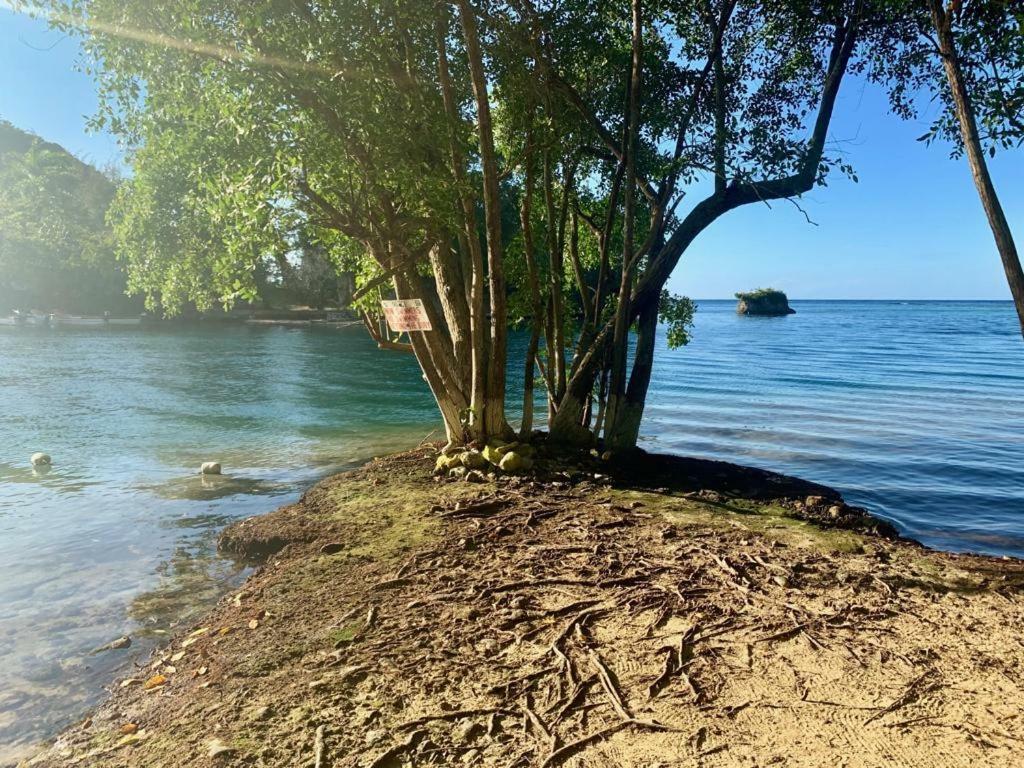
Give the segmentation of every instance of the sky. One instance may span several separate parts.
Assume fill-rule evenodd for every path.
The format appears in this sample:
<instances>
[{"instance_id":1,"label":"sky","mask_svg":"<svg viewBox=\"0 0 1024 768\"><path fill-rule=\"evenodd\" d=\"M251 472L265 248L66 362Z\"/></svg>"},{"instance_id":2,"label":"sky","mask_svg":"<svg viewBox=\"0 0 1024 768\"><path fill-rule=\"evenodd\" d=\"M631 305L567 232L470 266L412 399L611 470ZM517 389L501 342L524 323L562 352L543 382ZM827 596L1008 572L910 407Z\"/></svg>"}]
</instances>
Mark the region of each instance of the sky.
<instances>
[{"instance_id":1,"label":"sky","mask_svg":"<svg viewBox=\"0 0 1024 768\"><path fill-rule=\"evenodd\" d=\"M700 299L729 298L737 291L769 286L785 290L792 299L1009 299L1009 295L995 246L965 160L950 160L948 146L919 144L914 139L925 132L928 118L907 122L890 114L884 94L870 85L848 79L837 103L830 140L856 168L859 184L834 174L828 187L815 189L800 201L814 225L788 201L751 206L728 213L700 235L682 259L668 286L672 291ZM0 0L0 117L64 146L77 156L96 165L123 161L114 137L86 132L86 119L97 108L94 82L74 67L79 53L77 41L47 29L45 22L21 16L5 8ZM997 156L990 167L1008 219L1024 251L1024 148Z\"/></svg>"}]
</instances>

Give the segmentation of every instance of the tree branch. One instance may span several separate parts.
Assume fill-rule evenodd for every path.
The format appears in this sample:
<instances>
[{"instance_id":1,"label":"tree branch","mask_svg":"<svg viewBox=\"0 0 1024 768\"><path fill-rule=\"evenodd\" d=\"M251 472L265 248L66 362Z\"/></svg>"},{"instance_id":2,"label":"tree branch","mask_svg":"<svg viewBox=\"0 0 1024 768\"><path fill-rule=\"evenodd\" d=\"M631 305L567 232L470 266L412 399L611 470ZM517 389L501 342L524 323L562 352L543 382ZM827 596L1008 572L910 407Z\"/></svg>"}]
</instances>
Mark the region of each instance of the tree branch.
<instances>
[{"instance_id":1,"label":"tree branch","mask_svg":"<svg viewBox=\"0 0 1024 768\"><path fill-rule=\"evenodd\" d=\"M815 184L838 92L858 38L861 3L858 3L846 24L837 28L830 54L817 115L809 144L796 173L786 177L764 181L742 181L735 179L723 189L719 189L696 205L677 228L658 256L654 258L634 291L634 307L640 307L649 302L658 300L661 290L685 250L698 234L724 213L740 206L754 202L796 197L812 189Z\"/></svg>"}]
</instances>

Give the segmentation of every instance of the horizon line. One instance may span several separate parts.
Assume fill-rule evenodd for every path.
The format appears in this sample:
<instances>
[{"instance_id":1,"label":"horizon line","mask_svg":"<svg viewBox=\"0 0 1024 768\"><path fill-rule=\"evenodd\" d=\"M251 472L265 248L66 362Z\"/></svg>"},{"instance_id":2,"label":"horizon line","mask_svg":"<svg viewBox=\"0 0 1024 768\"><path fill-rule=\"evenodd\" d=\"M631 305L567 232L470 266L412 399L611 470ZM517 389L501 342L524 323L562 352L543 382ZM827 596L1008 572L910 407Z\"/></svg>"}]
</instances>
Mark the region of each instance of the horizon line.
<instances>
[{"instance_id":1,"label":"horizon line","mask_svg":"<svg viewBox=\"0 0 1024 768\"><path fill-rule=\"evenodd\" d=\"M833 297L795 298L787 296L789 301L832 301L855 302L954 302L971 303L984 302L1013 304L1012 298L920 298L894 297L866 298L837 298ZM737 301L736 297L704 297L702 298L694 298L693 301Z\"/></svg>"}]
</instances>

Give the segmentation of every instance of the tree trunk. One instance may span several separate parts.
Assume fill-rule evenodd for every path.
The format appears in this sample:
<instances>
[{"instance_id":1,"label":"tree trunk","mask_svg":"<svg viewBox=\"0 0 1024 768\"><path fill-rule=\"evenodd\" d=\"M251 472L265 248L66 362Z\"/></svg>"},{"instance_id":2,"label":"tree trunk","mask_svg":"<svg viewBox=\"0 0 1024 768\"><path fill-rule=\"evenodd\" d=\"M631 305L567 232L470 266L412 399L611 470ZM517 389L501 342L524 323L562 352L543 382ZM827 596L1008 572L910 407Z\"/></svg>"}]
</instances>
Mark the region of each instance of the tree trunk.
<instances>
[{"instance_id":1,"label":"tree trunk","mask_svg":"<svg viewBox=\"0 0 1024 768\"><path fill-rule=\"evenodd\" d=\"M555 441L569 444L584 445L592 443L595 435L581 424L587 398L591 395L598 376L605 365L615 324L609 321L595 337L588 350L580 359L578 369L568 381L566 391L550 424L550 436Z\"/></svg>"},{"instance_id":2,"label":"tree trunk","mask_svg":"<svg viewBox=\"0 0 1024 768\"><path fill-rule=\"evenodd\" d=\"M520 219L532 314L531 320L530 337L524 363L524 380L523 413L520 428L520 436L527 440L533 428L535 364L543 321L544 323L539 273L534 250L535 246L532 223L532 207L534 188L534 165L533 114L532 109L526 129L524 159L524 182L523 195L520 210Z\"/></svg>"},{"instance_id":3,"label":"tree trunk","mask_svg":"<svg viewBox=\"0 0 1024 768\"><path fill-rule=\"evenodd\" d=\"M417 359L423 372L423 376L430 388L442 417L445 429L447 442L452 445L465 443L466 438L465 429L462 421L464 405L443 383L433 364L425 341L420 332L411 332L411 341Z\"/></svg>"},{"instance_id":4,"label":"tree trunk","mask_svg":"<svg viewBox=\"0 0 1024 768\"><path fill-rule=\"evenodd\" d=\"M637 442L653 367L658 315L658 304L649 304L641 308L637 322L638 331L633 365L627 390L619 405L615 422L609 425L610 432L606 431L606 446L612 450L622 450L635 448Z\"/></svg>"},{"instance_id":5,"label":"tree trunk","mask_svg":"<svg viewBox=\"0 0 1024 768\"><path fill-rule=\"evenodd\" d=\"M451 380L451 371L444 371L450 364L451 349L440 343L438 326L430 332L409 332L410 342L425 379L434 397L444 423L448 444L462 444L467 437L463 423L463 415L469 405L463 393ZM411 298L420 295L412 287L410 280L404 276L396 275L394 279L395 295L399 298ZM428 297L422 297L424 306L429 307L431 303ZM432 324L439 318L434 318Z\"/></svg>"},{"instance_id":6,"label":"tree trunk","mask_svg":"<svg viewBox=\"0 0 1024 768\"><path fill-rule=\"evenodd\" d=\"M642 10L640 0L633 0L632 7L633 29L631 74L627 115L628 137L625 149L625 182L623 234L622 269L612 349L612 364L607 414L606 443L612 448L620 447L615 443L619 432L618 421L625 394L627 357L630 326L632 322L631 299L633 283L634 239L637 177L636 160L640 121L639 92L641 84L642 52Z\"/></svg>"},{"instance_id":7,"label":"tree trunk","mask_svg":"<svg viewBox=\"0 0 1024 768\"><path fill-rule=\"evenodd\" d=\"M558 217L554 197L554 171L550 148L544 152L543 167L543 180L546 215L549 264L549 304L550 310L548 352L548 369L556 399L560 400L565 390L565 356L564 329L565 325L562 284L564 269L561 244L558 234Z\"/></svg>"},{"instance_id":8,"label":"tree trunk","mask_svg":"<svg viewBox=\"0 0 1024 768\"><path fill-rule=\"evenodd\" d=\"M491 316L490 353L487 370L482 438L507 435L510 431L505 420L504 410L507 351L507 324L506 291L504 274L499 175L495 150L487 81L474 11L467 0L458 0L474 96L476 101L479 144L484 192L483 196L487 247L487 262Z\"/></svg>"},{"instance_id":9,"label":"tree trunk","mask_svg":"<svg viewBox=\"0 0 1024 768\"><path fill-rule=\"evenodd\" d=\"M452 399L460 402L460 408L468 408L468 401L462 389L460 372L457 367L450 337L443 317L438 307L436 297L432 296L428 279L416 273L395 275L394 286L396 298L403 299L420 298L427 316L432 327L430 331L409 333L410 338L419 337L423 339L434 368L440 378L440 382L449 392Z\"/></svg>"},{"instance_id":10,"label":"tree trunk","mask_svg":"<svg viewBox=\"0 0 1024 768\"><path fill-rule=\"evenodd\" d=\"M446 114L449 124L449 145L453 174L461 209L461 224L460 245L470 262L464 272L464 289L468 298L471 369L470 373L471 387L469 419L472 428L476 431L483 429L482 416L486 396L488 359L484 297L484 262L477 230L476 206L467 191L468 186L464 155L459 145L457 127L461 119L455 102L447 58L448 11L446 5L440 4L436 32L438 52L439 77Z\"/></svg>"},{"instance_id":11,"label":"tree trunk","mask_svg":"<svg viewBox=\"0 0 1024 768\"><path fill-rule=\"evenodd\" d=\"M609 371L606 365L602 370L597 397L598 401L598 408L593 427L593 434L600 434L603 428L607 402L608 377Z\"/></svg>"},{"instance_id":12,"label":"tree trunk","mask_svg":"<svg viewBox=\"0 0 1024 768\"><path fill-rule=\"evenodd\" d=\"M1024 274L1013 237L989 173L978 131L975 117L961 68L952 27L952 17L944 10L941 0L929 0L932 19L937 32L942 60L950 87L954 108L972 175L994 237L1018 316L1022 335L1024 337Z\"/></svg>"},{"instance_id":13,"label":"tree trunk","mask_svg":"<svg viewBox=\"0 0 1024 768\"><path fill-rule=\"evenodd\" d=\"M532 432L534 413L534 395L535 360L539 346L540 328L538 324L534 324L531 330L524 365L524 381L523 412L520 427L520 436L523 440L527 440Z\"/></svg>"},{"instance_id":14,"label":"tree trunk","mask_svg":"<svg viewBox=\"0 0 1024 768\"><path fill-rule=\"evenodd\" d=\"M580 301L583 315L582 326L587 327L590 322L591 299L588 289L582 264L580 259L579 244L579 219L575 208L571 214L569 255L570 253L570 261L580 297Z\"/></svg>"},{"instance_id":15,"label":"tree trunk","mask_svg":"<svg viewBox=\"0 0 1024 768\"><path fill-rule=\"evenodd\" d=\"M464 285L461 266L448 243L430 249L430 262L434 276L437 293L452 342L455 368L458 374L461 387L466 391L471 391L471 365L472 359L470 341L468 334L470 327L469 309L463 289Z\"/></svg>"}]
</instances>

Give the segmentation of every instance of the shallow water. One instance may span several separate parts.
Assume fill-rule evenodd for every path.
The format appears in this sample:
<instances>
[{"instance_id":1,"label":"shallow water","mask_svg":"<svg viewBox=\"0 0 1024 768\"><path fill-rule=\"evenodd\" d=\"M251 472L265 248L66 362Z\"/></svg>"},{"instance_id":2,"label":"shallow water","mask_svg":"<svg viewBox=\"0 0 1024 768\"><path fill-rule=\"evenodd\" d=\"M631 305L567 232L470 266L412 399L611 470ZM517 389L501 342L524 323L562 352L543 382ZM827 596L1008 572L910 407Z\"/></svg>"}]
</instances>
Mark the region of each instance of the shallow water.
<instances>
[{"instance_id":1,"label":"shallow water","mask_svg":"<svg viewBox=\"0 0 1024 768\"><path fill-rule=\"evenodd\" d=\"M26 741L49 735L99 697L114 668L140 657L176 623L190 619L242 577L240 569L213 555L217 533L229 520L263 512L293 499L314 480L378 453L414 445L435 427L434 414L411 359L379 353L361 331L216 326L48 331L13 329L0 333L0 766L24 749ZM93 655L89 652L126 633L134 639L131 649ZM37 450L52 454L54 465L45 475L31 468L27 458ZM226 475L206 479L196 473L203 460L221 460Z\"/></svg>"},{"instance_id":2,"label":"shallow water","mask_svg":"<svg viewBox=\"0 0 1024 768\"><path fill-rule=\"evenodd\" d=\"M417 443L437 427L431 400L411 357L377 351L360 329L285 328L214 324L136 329L0 330L0 764L77 716L100 696L115 669L142 655L176 624L199 613L245 574L212 553L216 535L226 522L289 502L314 480L377 453ZM751 463L828 484L931 545L1024 557L1024 350L1010 303L793 302L797 315L770 319L736 317L732 302L701 302L692 345L676 352L660 351L643 431L645 448ZM38 449L53 454L55 467L46 475L33 472L27 458ZM125 633L133 637L131 649L93 655L89 652ZM215 459L225 464L221 479L196 475L200 462Z\"/></svg>"}]
</instances>

